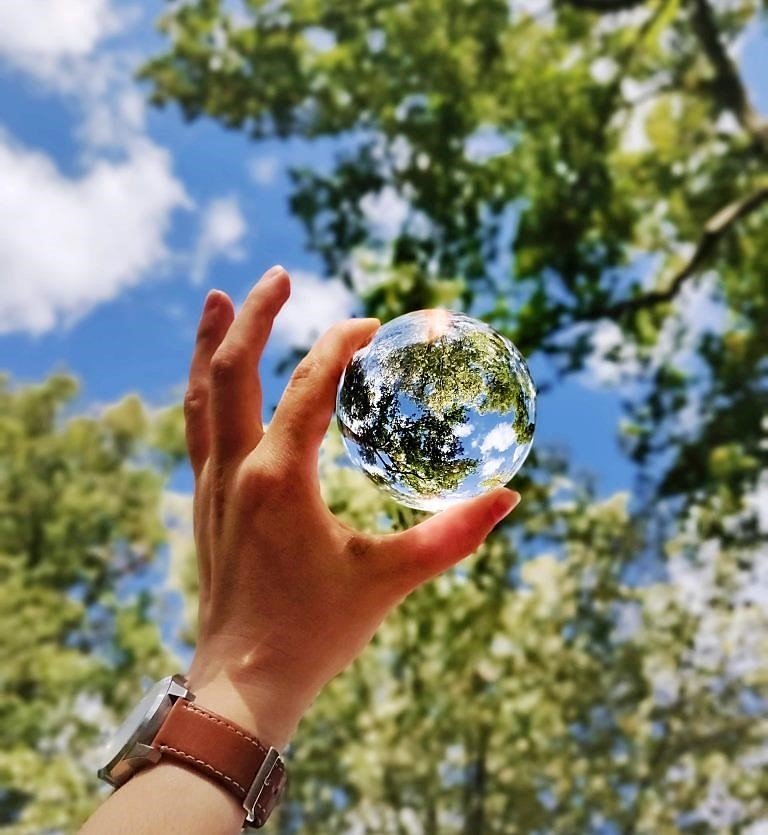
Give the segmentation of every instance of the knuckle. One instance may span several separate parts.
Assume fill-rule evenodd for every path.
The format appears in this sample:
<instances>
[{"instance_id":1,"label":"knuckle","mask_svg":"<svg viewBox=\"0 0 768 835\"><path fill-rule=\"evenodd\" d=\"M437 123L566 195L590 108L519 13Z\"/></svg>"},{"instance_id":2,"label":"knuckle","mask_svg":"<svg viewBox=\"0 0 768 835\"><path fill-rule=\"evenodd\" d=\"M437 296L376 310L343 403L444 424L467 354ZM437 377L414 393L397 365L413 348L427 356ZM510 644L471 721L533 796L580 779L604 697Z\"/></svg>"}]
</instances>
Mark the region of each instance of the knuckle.
<instances>
[{"instance_id":1,"label":"knuckle","mask_svg":"<svg viewBox=\"0 0 768 835\"><path fill-rule=\"evenodd\" d=\"M308 354L296 367L291 377L289 385L292 387L301 387L307 382L316 377L319 367L317 360Z\"/></svg>"},{"instance_id":2,"label":"knuckle","mask_svg":"<svg viewBox=\"0 0 768 835\"><path fill-rule=\"evenodd\" d=\"M249 504L261 504L267 499L276 495L282 489L283 481L282 475L276 469L259 464L246 463L239 472L236 483L237 492L241 494Z\"/></svg>"},{"instance_id":3,"label":"knuckle","mask_svg":"<svg viewBox=\"0 0 768 835\"><path fill-rule=\"evenodd\" d=\"M183 403L183 410L186 420L192 420L197 419L205 410L207 403L207 391L202 385L191 385L185 393Z\"/></svg>"},{"instance_id":4,"label":"knuckle","mask_svg":"<svg viewBox=\"0 0 768 835\"><path fill-rule=\"evenodd\" d=\"M349 325L349 320L343 320L334 323L329 328L327 332L328 337L334 339L345 339L348 337Z\"/></svg>"},{"instance_id":5,"label":"knuckle","mask_svg":"<svg viewBox=\"0 0 768 835\"><path fill-rule=\"evenodd\" d=\"M240 358L237 352L229 350L224 351L220 349L212 357L210 366L212 378L214 382L226 382L230 381L232 377L236 375L240 366Z\"/></svg>"},{"instance_id":6,"label":"knuckle","mask_svg":"<svg viewBox=\"0 0 768 835\"><path fill-rule=\"evenodd\" d=\"M198 328L197 335L197 343L202 346L210 342L215 339L219 332L219 327L217 322L211 320L211 317L204 317Z\"/></svg>"}]
</instances>

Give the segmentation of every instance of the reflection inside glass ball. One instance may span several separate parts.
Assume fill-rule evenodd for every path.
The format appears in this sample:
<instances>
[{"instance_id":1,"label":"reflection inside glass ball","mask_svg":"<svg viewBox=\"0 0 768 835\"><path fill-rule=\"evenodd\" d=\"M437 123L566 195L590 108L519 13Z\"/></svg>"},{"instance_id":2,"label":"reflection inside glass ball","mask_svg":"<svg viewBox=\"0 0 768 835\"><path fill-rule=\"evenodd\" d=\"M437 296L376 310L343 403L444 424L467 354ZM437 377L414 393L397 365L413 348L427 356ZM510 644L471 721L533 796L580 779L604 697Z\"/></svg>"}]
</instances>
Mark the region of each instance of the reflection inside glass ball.
<instances>
[{"instance_id":1,"label":"reflection inside glass ball","mask_svg":"<svg viewBox=\"0 0 768 835\"><path fill-rule=\"evenodd\" d=\"M349 457L368 477L397 501L412 508L434 511L507 483L521 467L532 446L535 421L535 388L522 355L510 341L486 324L460 313L436 309L412 312L381 326L370 343L356 352L343 374L337 391L336 419Z\"/></svg>"}]
</instances>

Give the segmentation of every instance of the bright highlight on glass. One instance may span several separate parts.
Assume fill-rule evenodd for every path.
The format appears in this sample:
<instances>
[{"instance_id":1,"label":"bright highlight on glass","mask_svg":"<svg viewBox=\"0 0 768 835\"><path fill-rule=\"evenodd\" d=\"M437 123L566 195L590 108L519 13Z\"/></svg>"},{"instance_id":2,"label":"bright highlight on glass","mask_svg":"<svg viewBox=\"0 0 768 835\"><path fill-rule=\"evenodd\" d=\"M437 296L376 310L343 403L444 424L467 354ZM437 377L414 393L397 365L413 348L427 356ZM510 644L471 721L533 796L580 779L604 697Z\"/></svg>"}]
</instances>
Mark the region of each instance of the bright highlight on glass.
<instances>
[{"instance_id":1,"label":"bright highlight on glass","mask_svg":"<svg viewBox=\"0 0 768 835\"><path fill-rule=\"evenodd\" d=\"M336 407L337 420L349 458L376 484L403 505L433 512L507 483L517 473L531 449L535 423L535 388L522 355L509 340L486 324L460 313L437 309L412 312L383 325L369 344L356 352L343 374L338 388Z\"/></svg>"}]
</instances>

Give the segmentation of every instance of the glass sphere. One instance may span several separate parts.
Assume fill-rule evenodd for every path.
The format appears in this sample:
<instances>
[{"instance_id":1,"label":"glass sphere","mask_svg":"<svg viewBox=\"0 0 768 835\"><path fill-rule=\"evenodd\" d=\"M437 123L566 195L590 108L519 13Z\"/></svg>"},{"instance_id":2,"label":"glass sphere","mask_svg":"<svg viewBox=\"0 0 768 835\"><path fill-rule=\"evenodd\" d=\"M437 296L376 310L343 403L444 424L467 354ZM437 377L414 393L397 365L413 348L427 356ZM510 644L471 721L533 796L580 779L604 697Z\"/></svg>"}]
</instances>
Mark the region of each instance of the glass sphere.
<instances>
[{"instance_id":1,"label":"glass sphere","mask_svg":"<svg viewBox=\"0 0 768 835\"><path fill-rule=\"evenodd\" d=\"M354 465L397 501L412 508L435 511L507 483L521 467L532 446L535 421L535 388L524 359L514 345L490 326L469 316L441 309L416 311L399 317L380 327L370 343L356 352L341 377L336 400L337 421L347 453Z\"/></svg>"}]
</instances>

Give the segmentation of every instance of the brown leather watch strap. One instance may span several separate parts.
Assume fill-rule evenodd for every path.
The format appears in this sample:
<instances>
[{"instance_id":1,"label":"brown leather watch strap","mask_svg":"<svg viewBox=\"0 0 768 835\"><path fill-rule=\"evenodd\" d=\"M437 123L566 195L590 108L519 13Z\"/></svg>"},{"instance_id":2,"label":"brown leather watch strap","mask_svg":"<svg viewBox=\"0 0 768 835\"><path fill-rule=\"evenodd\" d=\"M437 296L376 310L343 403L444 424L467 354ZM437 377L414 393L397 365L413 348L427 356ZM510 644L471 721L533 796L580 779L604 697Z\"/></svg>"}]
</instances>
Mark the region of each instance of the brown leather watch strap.
<instances>
[{"instance_id":1,"label":"brown leather watch strap","mask_svg":"<svg viewBox=\"0 0 768 835\"><path fill-rule=\"evenodd\" d=\"M177 699L151 744L166 756L177 760L217 781L234 793L241 802L248 796L253 799L252 785L257 793L253 807L253 820L247 822L256 828L264 824L278 801L285 783L285 770L281 760L277 760L265 780L261 792L253 783L270 752L260 742L234 723L185 699Z\"/></svg>"}]
</instances>

